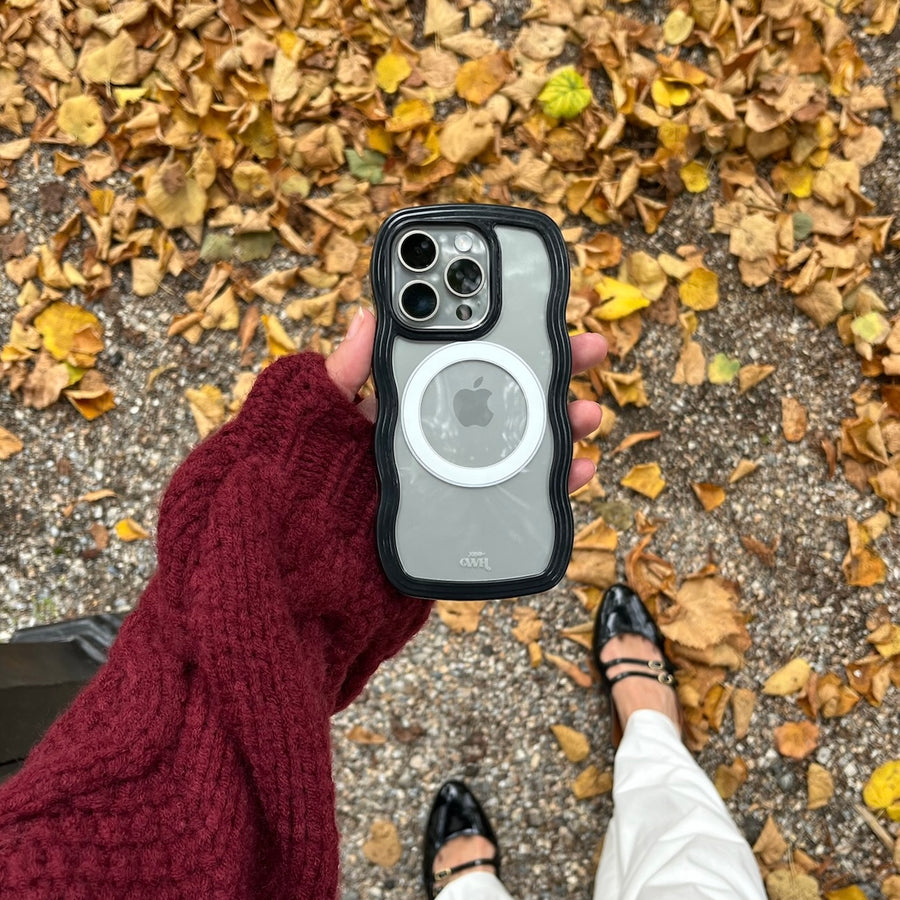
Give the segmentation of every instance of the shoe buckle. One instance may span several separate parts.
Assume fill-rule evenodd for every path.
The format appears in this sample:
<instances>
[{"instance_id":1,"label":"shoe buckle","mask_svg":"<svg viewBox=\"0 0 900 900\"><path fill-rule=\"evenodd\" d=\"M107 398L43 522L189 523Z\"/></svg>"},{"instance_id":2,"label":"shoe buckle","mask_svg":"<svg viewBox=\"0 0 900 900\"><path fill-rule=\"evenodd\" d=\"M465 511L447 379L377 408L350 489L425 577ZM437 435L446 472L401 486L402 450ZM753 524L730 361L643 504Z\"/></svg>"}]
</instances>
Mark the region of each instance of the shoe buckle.
<instances>
[{"instance_id":1,"label":"shoe buckle","mask_svg":"<svg viewBox=\"0 0 900 900\"><path fill-rule=\"evenodd\" d=\"M435 883L440 882L450 877L453 873L453 868L446 868L434 872L433 876Z\"/></svg>"},{"instance_id":2,"label":"shoe buckle","mask_svg":"<svg viewBox=\"0 0 900 900\"><path fill-rule=\"evenodd\" d=\"M657 677L658 682L664 685L669 686L675 686L675 679L671 674L667 672L662 672Z\"/></svg>"},{"instance_id":3,"label":"shoe buckle","mask_svg":"<svg viewBox=\"0 0 900 900\"><path fill-rule=\"evenodd\" d=\"M651 660L646 663L650 669L656 671L665 669L665 663L661 661L657 660Z\"/></svg>"}]
</instances>

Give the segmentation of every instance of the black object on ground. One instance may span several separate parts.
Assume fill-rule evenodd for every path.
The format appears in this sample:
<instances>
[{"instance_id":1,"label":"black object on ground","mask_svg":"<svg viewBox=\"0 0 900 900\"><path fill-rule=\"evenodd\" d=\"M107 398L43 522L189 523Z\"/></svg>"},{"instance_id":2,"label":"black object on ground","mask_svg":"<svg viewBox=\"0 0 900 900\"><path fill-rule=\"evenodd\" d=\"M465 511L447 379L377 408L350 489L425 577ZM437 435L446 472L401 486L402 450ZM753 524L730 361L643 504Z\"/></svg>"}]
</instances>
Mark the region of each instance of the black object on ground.
<instances>
[{"instance_id":1,"label":"black object on ground","mask_svg":"<svg viewBox=\"0 0 900 900\"><path fill-rule=\"evenodd\" d=\"M21 629L14 633L9 644L0 644L0 784L18 770L31 748L37 743L52 723L106 661L109 650L125 616L114 614L100 614L87 617Z\"/></svg>"}]
</instances>

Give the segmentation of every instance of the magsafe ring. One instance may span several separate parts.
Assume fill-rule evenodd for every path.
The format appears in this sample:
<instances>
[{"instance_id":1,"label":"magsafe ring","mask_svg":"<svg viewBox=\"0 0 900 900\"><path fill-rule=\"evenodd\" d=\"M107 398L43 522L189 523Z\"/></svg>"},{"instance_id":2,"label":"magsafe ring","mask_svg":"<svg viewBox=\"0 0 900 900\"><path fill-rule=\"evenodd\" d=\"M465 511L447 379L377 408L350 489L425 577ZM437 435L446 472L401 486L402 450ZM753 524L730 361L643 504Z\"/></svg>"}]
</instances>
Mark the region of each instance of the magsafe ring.
<instances>
[{"instance_id":1,"label":"magsafe ring","mask_svg":"<svg viewBox=\"0 0 900 900\"><path fill-rule=\"evenodd\" d=\"M507 348L492 342L461 342L438 348L420 362L407 382L400 402L400 415L402 431L408 447L419 464L436 478L453 485L472 488L495 486L515 476L530 462L540 447L546 427L546 401L540 380L522 358ZM422 404L425 393L434 378L449 366L468 361L480 361L499 367L510 376L524 395L526 414L526 422L519 444L504 458L490 465L475 467L463 466L449 461L436 451L427 438L422 423Z\"/></svg>"}]
</instances>

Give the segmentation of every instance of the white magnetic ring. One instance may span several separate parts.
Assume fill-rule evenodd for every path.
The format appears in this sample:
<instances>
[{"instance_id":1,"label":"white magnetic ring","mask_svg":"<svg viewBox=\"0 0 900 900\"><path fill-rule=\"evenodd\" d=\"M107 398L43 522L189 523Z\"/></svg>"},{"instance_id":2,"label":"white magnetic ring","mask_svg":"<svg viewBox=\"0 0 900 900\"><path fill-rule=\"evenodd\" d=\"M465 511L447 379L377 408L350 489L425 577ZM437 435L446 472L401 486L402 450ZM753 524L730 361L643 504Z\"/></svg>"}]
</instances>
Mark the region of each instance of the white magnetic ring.
<instances>
[{"instance_id":1,"label":"white magnetic ring","mask_svg":"<svg viewBox=\"0 0 900 900\"><path fill-rule=\"evenodd\" d=\"M462 487L487 487L502 483L520 472L532 459L540 446L546 426L546 403L542 386L534 372L522 358L507 348L491 342L464 342L438 348L421 361L406 384L401 400L401 426L405 440L415 458L428 472L445 482ZM507 372L522 390L526 407L525 430L517 447L505 458L488 466L468 467L449 462L432 447L425 434L421 421L421 405L426 390L436 376L449 366L466 361L480 361L495 365Z\"/></svg>"}]
</instances>

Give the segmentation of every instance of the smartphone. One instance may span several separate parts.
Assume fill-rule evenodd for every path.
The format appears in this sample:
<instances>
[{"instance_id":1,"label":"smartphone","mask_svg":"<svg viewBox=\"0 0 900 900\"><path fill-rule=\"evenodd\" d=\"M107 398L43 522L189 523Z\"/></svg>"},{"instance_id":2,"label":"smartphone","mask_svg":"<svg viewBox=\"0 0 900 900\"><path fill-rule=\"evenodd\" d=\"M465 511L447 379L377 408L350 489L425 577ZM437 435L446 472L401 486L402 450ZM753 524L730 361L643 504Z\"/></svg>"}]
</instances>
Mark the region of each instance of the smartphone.
<instances>
[{"instance_id":1,"label":"smartphone","mask_svg":"<svg viewBox=\"0 0 900 900\"><path fill-rule=\"evenodd\" d=\"M438 599L492 599L536 593L552 588L562 578L571 555L573 526L567 486L572 450L567 404L572 357L564 315L569 291L569 266L566 246L556 223L538 211L503 206L463 204L404 209L388 217L376 236L370 270L377 320L373 372L378 402L375 447L380 493L377 526L378 553L389 580L407 595Z\"/></svg>"}]
</instances>

